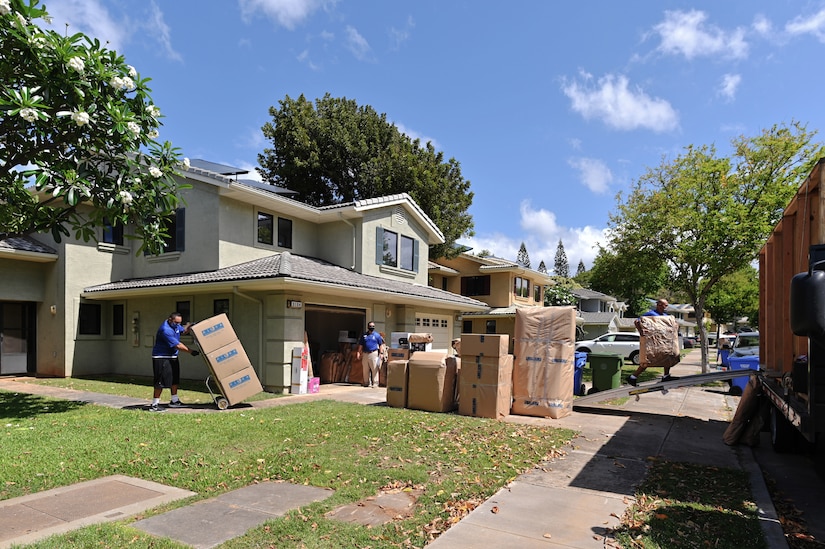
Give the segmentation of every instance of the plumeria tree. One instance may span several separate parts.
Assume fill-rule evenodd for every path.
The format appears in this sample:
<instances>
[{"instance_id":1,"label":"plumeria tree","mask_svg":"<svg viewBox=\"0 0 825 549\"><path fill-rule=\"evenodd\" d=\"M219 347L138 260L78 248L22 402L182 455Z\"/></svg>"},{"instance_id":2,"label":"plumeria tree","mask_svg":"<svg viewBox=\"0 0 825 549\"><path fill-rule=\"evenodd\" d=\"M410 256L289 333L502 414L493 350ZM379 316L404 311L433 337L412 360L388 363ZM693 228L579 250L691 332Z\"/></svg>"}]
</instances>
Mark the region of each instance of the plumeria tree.
<instances>
[{"instance_id":1,"label":"plumeria tree","mask_svg":"<svg viewBox=\"0 0 825 549\"><path fill-rule=\"evenodd\" d=\"M38 25L50 21L47 11L34 0L0 0L0 179L0 236L50 232L57 241L71 234L86 241L95 238L95 228L105 224L135 225L134 234L151 253L161 250L167 233L165 220L178 205L180 186L173 176L179 169L188 169L188 163L169 142L158 142L161 113L149 95L148 80L114 51L80 33L66 36Z\"/></svg>"}]
</instances>

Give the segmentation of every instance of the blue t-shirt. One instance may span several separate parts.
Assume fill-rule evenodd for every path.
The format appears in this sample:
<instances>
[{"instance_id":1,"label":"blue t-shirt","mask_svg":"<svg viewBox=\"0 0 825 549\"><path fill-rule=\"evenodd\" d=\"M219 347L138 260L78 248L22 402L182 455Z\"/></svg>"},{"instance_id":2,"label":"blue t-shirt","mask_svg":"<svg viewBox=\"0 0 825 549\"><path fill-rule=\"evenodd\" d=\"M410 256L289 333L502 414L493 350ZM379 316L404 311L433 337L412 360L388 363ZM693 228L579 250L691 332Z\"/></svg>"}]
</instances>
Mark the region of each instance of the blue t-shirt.
<instances>
[{"instance_id":1,"label":"blue t-shirt","mask_svg":"<svg viewBox=\"0 0 825 549\"><path fill-rule=\"evenodd\" d=\"M667 313L659 313L656 309L652 309L641 315L642 316L668 316Z\"/></svg>"},{"instance_id":2,"label":"blue t-shirt","mask_svg":"<svg viewBox=\"0 0 825 549\"><path fill-rule=\"evenodd\" d=\"M171 324L166 319L159 327L155 339L155 343L152 352L152 358L173 358L178 356L178 351L177 346L180 342L180 335L185 331L184 327L178 324Z\"/></svg>"},{"instance_id":3,"label":"blue t-shirt","mask_svg":"<svg viewBox=\"0 0 825 549\"><path fill-rule=\"evenodd\" d=\"M379 350L380 346L384 343L383 339L377 331L364 333L359 340L359 344L366 352L370 353Z\"/></svg>"}]
</instances>

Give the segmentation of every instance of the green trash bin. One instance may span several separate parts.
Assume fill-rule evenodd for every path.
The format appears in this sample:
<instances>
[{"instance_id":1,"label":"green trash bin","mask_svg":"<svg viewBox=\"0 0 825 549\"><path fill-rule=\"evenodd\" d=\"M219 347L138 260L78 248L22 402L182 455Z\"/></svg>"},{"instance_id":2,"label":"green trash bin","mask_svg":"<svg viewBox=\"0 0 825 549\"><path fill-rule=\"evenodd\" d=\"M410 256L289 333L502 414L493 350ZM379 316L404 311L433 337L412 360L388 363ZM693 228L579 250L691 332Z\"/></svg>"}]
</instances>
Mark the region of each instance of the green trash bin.
<instances>
[{"instance_id":1,"label":"green trash bin","mask_svg":"<svg viewBox=\"0 0 825 549\"><path fill-rule=\"evenodd\" d=\"M589 362L592 374L592 387L591 392L594 392L618 388L621 384L621 370L623 362L623 358L619 355L611 354L597 354L591 353L589 356Z\"/></svg>"}]
</instances>

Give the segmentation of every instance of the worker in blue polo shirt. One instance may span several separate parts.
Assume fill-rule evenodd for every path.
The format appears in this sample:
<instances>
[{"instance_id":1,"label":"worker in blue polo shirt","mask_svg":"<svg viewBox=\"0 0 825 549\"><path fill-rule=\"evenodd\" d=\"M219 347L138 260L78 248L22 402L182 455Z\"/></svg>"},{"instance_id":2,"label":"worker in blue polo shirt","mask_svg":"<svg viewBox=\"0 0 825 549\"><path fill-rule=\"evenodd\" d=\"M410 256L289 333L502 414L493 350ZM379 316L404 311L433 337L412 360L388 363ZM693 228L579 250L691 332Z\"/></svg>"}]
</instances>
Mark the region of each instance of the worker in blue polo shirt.
<instances>
[{"instance_id":1,"label":"worker in blue polo shirt","mask_svg":"<svg viewBox=\"0 0 825 549\"><path fill-rule=\"evenodd\" d=\"M375 329L375 323L371 321L368 324L367 331L359 338L358 345L356 352L356 360L361 360L363 371L363 385L376 388L379 387L380 353L381 346L385 343L382 337Z\"/></svg>"},{"instance_id":2,"label":"worker in blue polo shirt","mask_svg":"<svg viewBox=\"0 0 825 549\"><path fill-rule=\"evenodd\" d=\"M149 410L157 413L165 410L159 406L160 398L163 388L170 388L171 396L169 407L178 408L183 406L177 394L180 377L180 367L178 357L179 351L189 352L193 357L198 355L199 351L190 349L184 344L180 342L180 336L188 332L191 323L182 326L182 314L174 312L159 326L155 339L155 343L152 350L153 368L153 399Z\"/></svg>"},{"instance_id":3,"label":"worker in blue polo shirt","mask_svg":"<svg viewBox=\"0 0 825 549\"><path fill-rule=\"evenodd\" d=\"M668 301L663 298L657 300L654 308L642 314L641 316L668 316L666 310L669 305ZM647 364L641 363L634 373L627 378L627 383L631 385L636 386L638 382L638 376L647 369ZM678 379L670 375L671 366L666 366L664 369L664 374L662 378L662 382ZM636 319L634 323L641 337L645 337L645 335L640 319Z\"/></svg>"}]
</instances>

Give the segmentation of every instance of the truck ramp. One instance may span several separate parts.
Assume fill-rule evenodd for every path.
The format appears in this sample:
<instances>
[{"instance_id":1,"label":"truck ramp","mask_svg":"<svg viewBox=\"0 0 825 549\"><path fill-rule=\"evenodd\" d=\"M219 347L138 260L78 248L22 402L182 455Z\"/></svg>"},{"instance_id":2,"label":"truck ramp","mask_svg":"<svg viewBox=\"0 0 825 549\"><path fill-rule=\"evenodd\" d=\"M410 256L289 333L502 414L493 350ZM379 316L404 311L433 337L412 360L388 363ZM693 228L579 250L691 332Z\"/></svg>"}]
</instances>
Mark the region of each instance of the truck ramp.
<instances>
[{"instance_id":1,"label":"truck ramp","mask_svg":"<svg viewBox=\"0 0 825 549\"><path fill-rule=\"evenodd\" d=\"M573 402L573 408L581 407L608 400L630 396L638 397L642 394L653 392L661 392L665 394L671 389L700 385L716 381L724 381L757 373L756 370L743 369L739 370L728 370L680 377L669 381L663 381L642 383L636 386L624 385L619 388L595 392L586 396L575 398Z\"/></svg>"}]
</instances>

